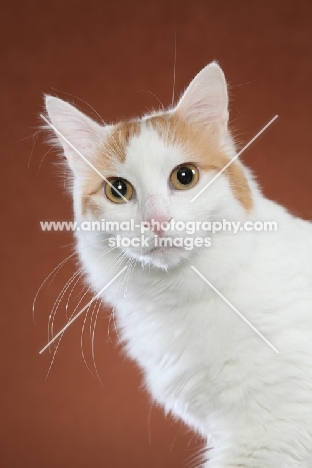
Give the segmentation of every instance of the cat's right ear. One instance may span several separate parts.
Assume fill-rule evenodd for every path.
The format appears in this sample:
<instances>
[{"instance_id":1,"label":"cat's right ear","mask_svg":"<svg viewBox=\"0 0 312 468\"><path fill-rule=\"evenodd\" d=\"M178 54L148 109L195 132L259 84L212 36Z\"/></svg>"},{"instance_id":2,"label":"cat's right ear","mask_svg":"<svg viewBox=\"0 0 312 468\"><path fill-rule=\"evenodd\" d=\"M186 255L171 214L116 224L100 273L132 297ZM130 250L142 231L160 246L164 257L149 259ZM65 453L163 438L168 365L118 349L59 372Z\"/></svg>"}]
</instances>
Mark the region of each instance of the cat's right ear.
<instances>
[{"instance_id":1,"label":"cat's right ear","mask_svg":"<svg viewBox=\"0 0 312 468\"><path fill-rule=\"evenodd\" d=\"M67 102L52 96L46 94L45 99L46 110L51 123L55 128L54 132L57 137L59 143L63 149L69 165L76 177L83 177L86 173L90 171L90 167L83 158L83 157L92 163L98 150L104 139L105 133L105 127L101 126Z\"/></svg>"},{"instance_id":2,"label":"cat's right ear","mask_svg":"<svg viewBox=\"0 0 312 468\"><path fill-rule=\"evenodd\" d=\"M192 124L198 125L204 128L211 124L218 125L222 135L227 132L228 114L228 97L226 81L222 70L216 62L212 62L200 71L195 77L189 85L182 96L175 110L176 114L182 119Z\"/></svg>"}]
</instances>

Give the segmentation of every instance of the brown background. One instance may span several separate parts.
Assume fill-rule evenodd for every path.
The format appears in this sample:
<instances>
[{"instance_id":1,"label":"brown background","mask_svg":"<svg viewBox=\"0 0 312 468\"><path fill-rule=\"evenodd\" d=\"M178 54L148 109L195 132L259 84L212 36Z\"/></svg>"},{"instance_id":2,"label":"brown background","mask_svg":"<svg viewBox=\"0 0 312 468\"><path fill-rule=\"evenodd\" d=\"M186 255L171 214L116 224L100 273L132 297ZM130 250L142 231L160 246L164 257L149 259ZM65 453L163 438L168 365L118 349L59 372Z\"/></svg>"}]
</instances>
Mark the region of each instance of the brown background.
<instances>
[{"instance_id":1,"label":"brown background","mask_svg":"<svg viewBox=\"0 0 312 468\"><path fill-rule=\"evenodd\" d=\"M107 121L133 116L158 105L158 100L169 106L172 96L175 40L176 36L176 97L202 67L216 58L225 72L231 88L231 120L244 144L276 114L280 117L244 154L242 159L254 170L266 194L307 219L312 219L311 185L312 179L311 135L312 83L312 4L308 1L172 1L64 1L8 2L1 6L1 107L0 111L2 196L1 201L1 332L0 336L1 376L0 386L1 417L0 466L6 468L55 468L142 467L158 468L190 466L201 441L184 427L163 416L162 411L152 406L140 384L140 376L134 365L123 357L115 333L111 329L111 342L108 336L108 311L102 310L99 316L95 336L95 360L104 388L89 372L83 361L80 344L82 317L67 330L47 380L45 379L52 357L47 351L41 356L37 353L46 344L48 316L55 300L77 265L70 259L54 278L46 282L39 294L35 310L36 326L32 319L32 301L42 281L72 250L72 235L64 233L41 233L38 221L71 218L71 201L63 189L64 179L55 166L58 156L43 144L43 136L34 139L45 92L55 94L74 102L92 115L89 104ZM69 302L69 313L73 312L81 296L84 283L77 283ZM57 316L56 331L66 323L65 302L61 301ZM93 368L88 328L84 336L84 348L88 364Z\"/></svg>"}]
</instances>

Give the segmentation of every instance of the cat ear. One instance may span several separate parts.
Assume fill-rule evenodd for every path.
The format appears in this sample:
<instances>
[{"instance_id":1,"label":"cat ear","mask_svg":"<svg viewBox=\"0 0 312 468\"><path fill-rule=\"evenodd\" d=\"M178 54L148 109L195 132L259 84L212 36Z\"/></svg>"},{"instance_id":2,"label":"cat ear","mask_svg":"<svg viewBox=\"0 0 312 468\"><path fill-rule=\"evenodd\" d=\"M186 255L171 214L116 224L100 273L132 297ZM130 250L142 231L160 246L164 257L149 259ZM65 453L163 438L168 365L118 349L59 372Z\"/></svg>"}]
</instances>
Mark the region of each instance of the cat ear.
<instances>
[{"instance_id":1,"label":"cat ear","mask_svg":"<svg viewBox=\"0 0 312 468\"><path fill-rule=\"evenodd\" d=\"M226 133L227 129L228 115L228 97L226 81L222 70L216 62L212 62L200 71L189 85L185 91L176 108L176 112L180 118L194 124L198 124L205 127L213 123L220 125L220 129Z\"/></svg>"},{"instance_id":2,"label":"cat ear","mask_svg":"<svg viewBox=\"0 0 312 468\"><path fill-rule=\"evenodd\" d=\"M76 176L80 177L90 171L90 167L86 161L77 153L78 150L88 161L92 162L98 149L104 138L105 128L101 126L74 107L68 103L58 98L46 94L45 99L46 110L52 124L58 132L55 132L58 139L58 143L62 146L69 165Z\"/></svg>"}]
</instances>

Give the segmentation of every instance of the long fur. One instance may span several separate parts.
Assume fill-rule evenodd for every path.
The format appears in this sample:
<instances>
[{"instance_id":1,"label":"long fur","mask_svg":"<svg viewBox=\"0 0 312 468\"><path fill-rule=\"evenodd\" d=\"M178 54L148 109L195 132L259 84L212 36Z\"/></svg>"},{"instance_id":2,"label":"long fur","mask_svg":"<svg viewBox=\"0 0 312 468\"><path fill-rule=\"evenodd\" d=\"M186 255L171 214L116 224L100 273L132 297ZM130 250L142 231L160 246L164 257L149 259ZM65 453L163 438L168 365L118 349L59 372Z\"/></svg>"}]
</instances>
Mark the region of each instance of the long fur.
<instances>
[{"instance_id":1,"label":"long fur","mask_svg":"<svg viewBox=\"0 0 312 468\"><path fill-rule=\"evenodd\" d=\"M227 93L223 73L217 64L209 64L193 81L176 107L169 112L146 116L137 122L138 129L122 140L113 125L106 128L86 121L86 117L75 109L73 119L69 125L72 109L68 104L55 98L47 99L47 112L56 127L83 151L89 151L88 156L106 177L118 176L129 180L135 189L135 199L121 205L115 204L106 199L103 190L92 192L92 179L96 188L99 182L97 176L63 145L65 153L75 176L73 193L76 220L126 220L145 221L147 205L152 196L162 201L151 208L155 218L165 215L181 221L197 221L226 219L240 221L272 220L277 222L278 232L240 231L236 234L225 232L211 233L211 246L187 251L182 248L168 248L156 251L142 248L119 248L109 251L107 240L113 233L76 231L78 252L89 283L95 292L100 291L124 265L130 265L123 275L102 294L104 302L114 307L119 331L127 353L143 369L146 386L152 398L207 439L207 453L202 465L208 468L252 467L263 468L312 468L312 224L294 217L282 207L264 197L249 170L236 161L232 172L226 171L191 204L190 199L215 176L218 168L209 166L213 157L216 164L235 156L235 148L227 128ZM175 191L167 180L175 166L193 161L201 169L199 183L190 190ZM277 348L278 353L265 343L194 270L192 265ZM101 134L102 149L85 127L90 125ZM115 165L106 171L107 151L116 153ZM206 145L192 139L195 127L198 134L207 134ZM252 208L247 210L242 201L248 196L252 201ZM83 212L83 197L91 200L90 208ZM170 236L192 237L185 233L169 232ZM118 232L122 236L138 236L137 232ZM208 234L200 231L192 235L204 237ZM182 133L171 138L173 131ZM119 132L125 132L125 127L121 125ZM163 115L165 125L158 119ZM155 233L147 232L152 239Z\"/></svg>"}]
</instances>

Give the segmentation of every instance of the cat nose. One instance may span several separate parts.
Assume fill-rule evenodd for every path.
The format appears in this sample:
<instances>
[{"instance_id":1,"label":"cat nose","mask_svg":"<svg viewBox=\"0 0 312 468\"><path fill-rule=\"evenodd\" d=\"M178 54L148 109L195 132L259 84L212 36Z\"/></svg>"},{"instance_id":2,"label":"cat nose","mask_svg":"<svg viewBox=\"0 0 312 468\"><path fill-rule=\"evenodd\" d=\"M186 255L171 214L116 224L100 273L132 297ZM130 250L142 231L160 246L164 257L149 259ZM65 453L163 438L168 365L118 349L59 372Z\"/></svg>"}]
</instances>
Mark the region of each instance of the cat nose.
<instances>
[{"instance_id":1,"label":"cat nose","mask_svg":"<svg viewBox=\"0 0 312 468\"><path fill-rule=\"evenodd\" d=\"M149 223L150 228L155 234L159 236L163 235L164 231L165 223L169 223L172 218L169 212L168 202L162 197L158 195L150 195L146 202L143 219Z\"/></svg>"},{"instance_id":2,"label":"cat nose","mask_svg":"<svg viewBox=\"0 0 312 468\"><path fill-rule=\"evenodd\" d=\"M151 230L158 236L162 236L166 231L166 227L170 222L172 218L167 216L155 215L155 216L146 221L150 224L149 225Z\"/></svg>"}]
</instances>

